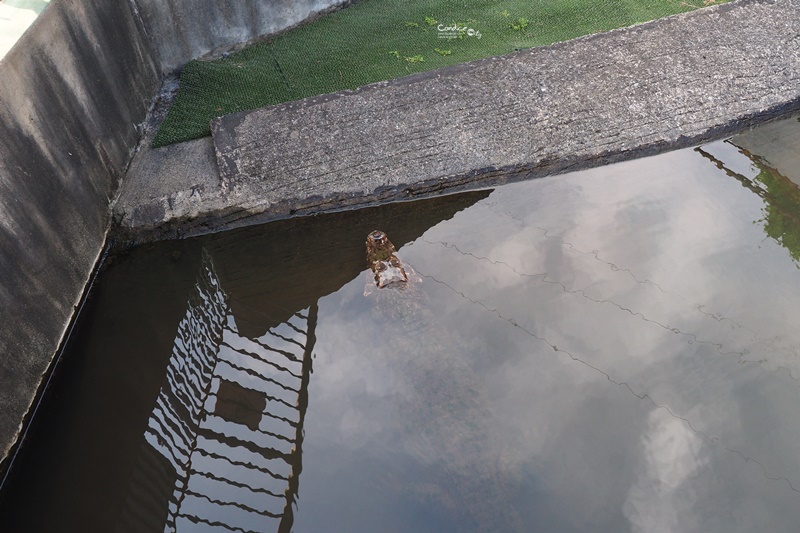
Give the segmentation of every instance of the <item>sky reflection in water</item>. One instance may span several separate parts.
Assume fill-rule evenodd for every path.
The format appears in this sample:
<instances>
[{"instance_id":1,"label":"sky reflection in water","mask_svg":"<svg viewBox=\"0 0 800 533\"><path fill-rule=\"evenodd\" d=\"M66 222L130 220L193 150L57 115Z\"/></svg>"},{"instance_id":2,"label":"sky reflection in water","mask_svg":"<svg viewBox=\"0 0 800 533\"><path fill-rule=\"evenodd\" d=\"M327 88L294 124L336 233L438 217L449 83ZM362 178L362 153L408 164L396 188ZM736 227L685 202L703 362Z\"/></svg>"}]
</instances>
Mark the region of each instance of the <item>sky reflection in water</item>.
<instances>
[{"instance_id":1,"label":"sky reflection in water","mask_svg":"<svg viewBox=\"0 0 800 533\"><path fill-rule=\"evenodd\" d=\"M763 235L763 201L692 150L652 158L498 189L490 197L430 230L399 253L419 271L436 321L425 343L448 342L449 336L458 336L461 356L481 381L480 399L494 415L473 430L492 436L484 458L504 483L524 531L752 531L769 523L773 530L788 530L797 522L800 475L798 333L795 317L800 308L799 271L784 247ZM446 492L455 470L484 469L485 465L454 466L445 453L419 457L393 410L398 380L384 361L420 343L376 334L361 295L360 278L321 301L314 377L311 384L298 529L311 532L333 516L369 518L377 505L412 519L415 512L443 512L454 502L453 521L471 501L449 502ZM730 143L716 143L704 149L751 179L759 170ZM332 454L350 469L372 469L368 480L323 466ZM386 510L366 523L348 522L345 530L369 531L385 527ZM441 486L430 487L426 477L440 470ZM316 505L340 492L332 506ZM398 531L420 527L406 522ZM437 522L431 530L449 529Z\"/></svg>"},{"instance_id":2,"label":"sky reflection in water","mask_svg":"<svg viewBox=\"0 0 800 533\"><path fill-rule=\"evenodd\" d=\"M193 531L211 524L233 531L492 531L713 532L790 531L800 519L800 406L798 254L800 207L786 200L796 188L798 121L792 120L696 149L435 201L280 223L137 250L108 268L64 372L0 512L0 524L35 526L36 531ZM365 290L364 239L376 227L386 231L420 278L406 294Z\"/></svg>"}]
</instances>

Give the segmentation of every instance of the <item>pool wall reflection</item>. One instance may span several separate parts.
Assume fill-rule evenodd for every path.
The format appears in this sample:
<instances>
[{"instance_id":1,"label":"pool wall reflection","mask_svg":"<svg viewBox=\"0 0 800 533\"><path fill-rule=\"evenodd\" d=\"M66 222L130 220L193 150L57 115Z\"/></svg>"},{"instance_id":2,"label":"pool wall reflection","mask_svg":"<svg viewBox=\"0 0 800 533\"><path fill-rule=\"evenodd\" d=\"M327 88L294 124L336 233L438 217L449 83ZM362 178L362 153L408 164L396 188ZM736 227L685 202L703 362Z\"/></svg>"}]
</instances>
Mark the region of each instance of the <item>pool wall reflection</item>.
<instances>
[{"instance_id":1,"label":"pool wall reflection","mask_svg":"<svg viewBox=\"0 0 800 533\"><path fill-rule=\"evenodd\" d=\"M238 531L287 531L292 529L300 480L304 414L306 410L319 299L336 291L364 271L363 238L375 226L390 229L401 244L414 240L432 226L491 194L488 190L418 202L288 221L187 240L146 246L109 263L87 307L86 327L78 331L40 417L0 499L0 531L191 531L214 524Z\"/></svg>"},{"instance_id":2,"label":"pool wall reflection","mask_svg":"<svg viewBox=\"0 0 800 533\"><path fill-rule=\"evenodd\" d=\"M198 531L404 531L647 532L658 530L713 532L790 531L800 518L800 436L797 313L800 308L797 262L761 222L776 200L789 219L800 210L789 194L778 199L763 178L765 165L785 177L785 165L776 156L757 158L734 141L502 188L493 192L280 223L139 250L109 266L95 301L91 325L79 337L66 374L31 441L26 462L7 501L0 504L0 525L12 531ZM402 299L387 291L365 295L364 237L377 227L387 232L417 276Z\"/></svg>"},{"instance_id":3,"label":"pool wall reflection","mask_svg":"<svg viewBox=\"0 0 800 533\"><path fill-rule=\"evenodd\" d=\"M214 271L212 258L204 252L195 295L185 316L179 326L165 381L148 424L142 451L122 517L121 531L168 531L187 530L194 524L203 524L235 531L290 531L300 472L302 468L301 445L317 310L316 305L292 315L290 320L269 330L262 338L251 340L239 335L224 292Z\"/></svg>"}]
</instances>

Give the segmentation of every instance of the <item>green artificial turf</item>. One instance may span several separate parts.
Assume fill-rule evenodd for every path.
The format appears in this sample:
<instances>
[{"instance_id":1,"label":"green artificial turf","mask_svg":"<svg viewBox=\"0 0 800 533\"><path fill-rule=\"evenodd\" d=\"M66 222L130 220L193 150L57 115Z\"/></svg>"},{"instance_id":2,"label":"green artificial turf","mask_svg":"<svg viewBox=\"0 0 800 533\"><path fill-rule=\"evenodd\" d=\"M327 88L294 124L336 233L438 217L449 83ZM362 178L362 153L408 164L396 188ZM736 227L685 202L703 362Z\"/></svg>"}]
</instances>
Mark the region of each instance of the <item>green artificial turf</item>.
<instances>
[{"instance_id":1,"label":"green artificial turf","mask_svg":"<svg viewBox=\"0 0 800 533\"><path fill-rule=\"evenodd\" d=\"M580 36L631 25L727 0L524 0L455 2L451 0L362 0L351 6L219 60L189 62L181 72L178 93L152 144L159 146L206 136L210 133L209 123L212 118L231 113L332 92L482 58L509 53L519 49L546 45ZM441 38L439 24L462 27L456 38Z\"/></svg>"}]
</instances>

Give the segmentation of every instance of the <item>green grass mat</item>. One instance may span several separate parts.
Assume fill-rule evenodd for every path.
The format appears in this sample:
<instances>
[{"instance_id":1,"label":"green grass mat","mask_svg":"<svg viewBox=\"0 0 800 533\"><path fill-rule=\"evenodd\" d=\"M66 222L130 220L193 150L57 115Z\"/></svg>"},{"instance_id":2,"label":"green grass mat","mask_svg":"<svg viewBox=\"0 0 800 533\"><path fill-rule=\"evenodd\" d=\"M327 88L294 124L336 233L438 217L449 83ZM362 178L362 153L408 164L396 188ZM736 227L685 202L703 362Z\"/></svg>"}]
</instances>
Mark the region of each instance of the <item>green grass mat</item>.
<instances>
[{"instance_id":1,"label":"green grass mat","mask_svg":"<svg viewBox=\"0 0 800 533\"><path fill-rule=\"evenodd\" d=\"M361 86L367 84L482 58L509 53L519 49L547 45L577 37L643 22L726 0L527 0L455 2L451 0L362 0L356 4L219 60L189 62L181 72L178 93L153 142L156 147L210 135L209 123L212 118L231 113Z\"/></svg>"}]
</instances>

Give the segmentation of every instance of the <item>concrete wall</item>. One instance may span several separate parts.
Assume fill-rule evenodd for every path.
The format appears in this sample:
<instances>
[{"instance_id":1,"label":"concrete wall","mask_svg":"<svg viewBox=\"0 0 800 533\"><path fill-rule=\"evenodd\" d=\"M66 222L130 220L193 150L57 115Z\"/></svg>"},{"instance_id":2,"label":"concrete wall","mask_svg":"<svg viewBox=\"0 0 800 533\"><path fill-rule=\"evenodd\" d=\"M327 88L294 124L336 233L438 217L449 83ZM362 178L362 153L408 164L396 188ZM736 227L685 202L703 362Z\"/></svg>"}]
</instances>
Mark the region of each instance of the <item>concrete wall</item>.
<instances>
[{"instance_id":1,"label":"concrete wall","mask_svg":"<svg viewBox=\"0 0 800 533\"><path fill-rule=\"evenodd\" d=\"M182 66L189 60L270 34L289 28L334 6L344 4L346 0L242 0L232 1L210 0L131 0L140 15L147 32L154 44L162 74L170 73Z\"/></svg>"},{"instance_id":2,"label":"concrete wall","mask_svg":"<svg viewBox=\"0 0 800 533\"><path fill-rule=\"evenodd\" d=\"M160 81L151 46L127 3L102 0L63 0L51 4L0 64L0 317L0 457L4 457L15 440L19 428L61 340L102 247L109 224L108 208L138 138L136 124L142 121Z\"/></svg>"},{"instance_id":3,"label":"concrete wall","mask_svg":"<svg viewBox=\"0 0 800 533\"><path fill-rule=\"evenodd\" d=\"M188 60L295 24L335 2L322 0L253 0L230 2L210 0L54 0L0 63L0 461L0 474L7 465L7 456L70 322L105 241L110 222L110 205L140 137L137 125L143 122L163 75L182 66Z\"/></svg>"}]
</instances>

